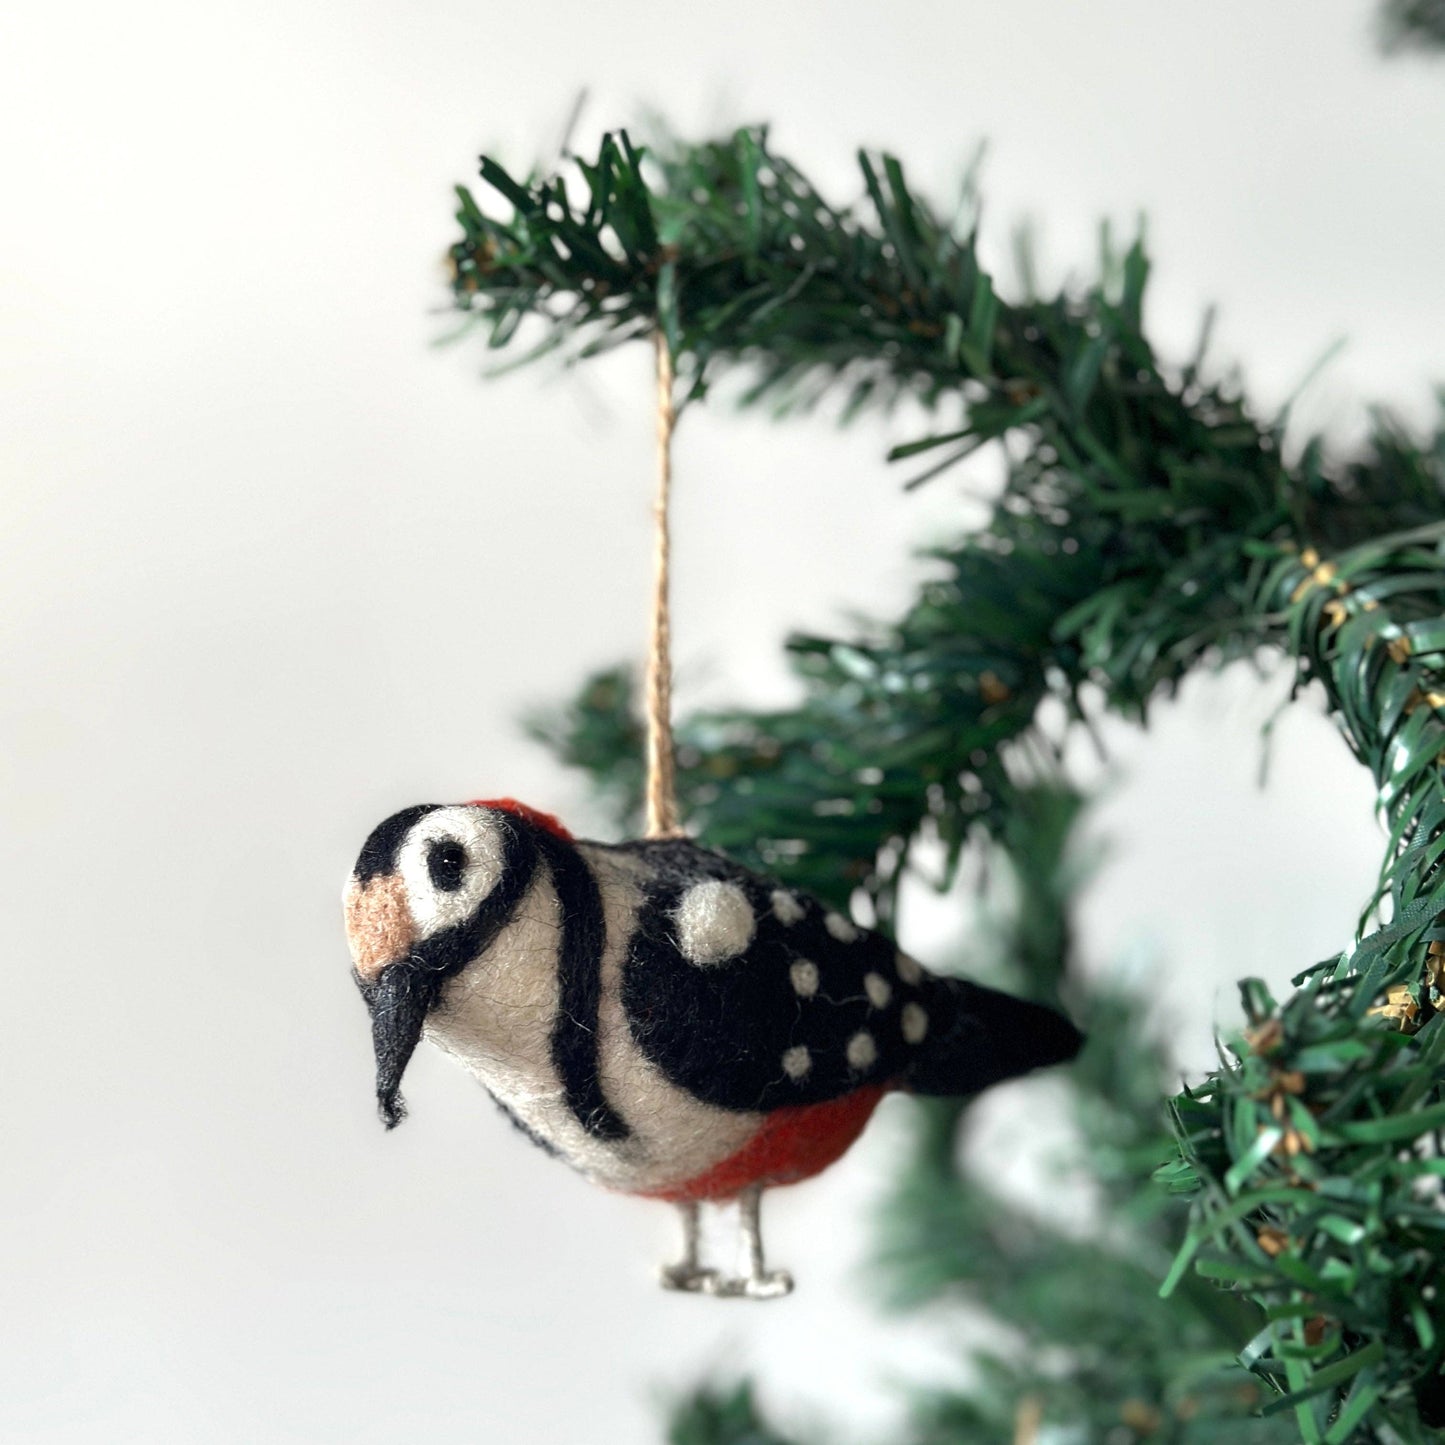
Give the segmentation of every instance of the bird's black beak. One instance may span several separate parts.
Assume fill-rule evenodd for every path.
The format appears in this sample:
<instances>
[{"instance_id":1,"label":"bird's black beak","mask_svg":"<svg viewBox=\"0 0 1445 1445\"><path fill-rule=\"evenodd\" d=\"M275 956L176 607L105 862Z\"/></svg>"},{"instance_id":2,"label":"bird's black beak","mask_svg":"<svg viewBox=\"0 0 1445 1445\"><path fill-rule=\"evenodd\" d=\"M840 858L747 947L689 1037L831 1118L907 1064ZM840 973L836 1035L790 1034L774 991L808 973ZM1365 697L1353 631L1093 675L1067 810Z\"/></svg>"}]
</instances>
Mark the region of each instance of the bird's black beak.
<instances>
[{"instance_id":1,"label":"bird's black beak","mask_svg":"<svg viewBox=\"0 0 1445 1445\"><path fill-rule=\"evenodd\" d=\"M372 983L357 978L372 1015L372 1033L376 1067L376 1090L380 1115L388 1130L397 1126L407 1113L399 1091L402 1077L422 1034L427 1015L436 1002L443 980L435 971L424 970L406 959L386 966Z\"/></svg>"},{"instance_id":2,"label":"bird's black beak","mask_svg":"<svg viewBox=\"0 0 1445 1445\"><path fill-rule=\"evenodd\" d=\"M376 1087L381 1116L388 1129L395 1127L406 1114L399 1093L401 1078L421 1036L426 1016L439 993L440 981L434 970L425 970L413 951L417 941L402 879L393 871L376 871L363 878L354 873L343 896L347 935L353 961L353 976L371 1012L376 1069Z\"/></svg>"}]
</instances>

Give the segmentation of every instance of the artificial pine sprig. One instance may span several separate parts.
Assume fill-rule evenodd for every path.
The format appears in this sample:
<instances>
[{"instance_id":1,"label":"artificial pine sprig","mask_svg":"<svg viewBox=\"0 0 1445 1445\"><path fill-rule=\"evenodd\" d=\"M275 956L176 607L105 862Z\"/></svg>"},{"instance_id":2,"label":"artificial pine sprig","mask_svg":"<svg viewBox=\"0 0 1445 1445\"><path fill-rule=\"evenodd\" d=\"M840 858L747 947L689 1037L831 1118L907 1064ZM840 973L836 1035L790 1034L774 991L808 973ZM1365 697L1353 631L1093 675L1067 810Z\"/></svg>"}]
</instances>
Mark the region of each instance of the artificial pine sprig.
<instances>
[{"instance_id":1,"label":"artificial pine sprig","mask_svg":"<svg viewBox=\"0 0 1445 1445\"><path fill-rule=\"evenodd\" d=\"M1380 13L1380 27L1382 43L1387 52L1417 51L1437 52L1445 48L1445 0L1385 0Z\"/></svg>"},{"instance_id":2,"label":"artificial pine sprig","mask_svg":"<svg viewBox=\"0 0 1445 1445\"><path fill-rule=\"evenodd\" d=\"M952 863L977 830L1005 841L1050 754L1033 721L1049 696L1082 718L1091 701L1140 719L1194 667L1269 650L1296 659L1302 681L1318 681L1351 746L1376 777L1390 840L1379 893L1357 943L1307 975L1281 1007L1251 985L1252 1032L1233 1060L1175 1103L1181 1143L1164 1181L1192 1201L1191 1221L1165 1294L1212 1282L1261 1310L1253 1335L1230 1342L1305 1442L1422 1442L1436 1410L1445 1351L1431 1279L1445 1264L1445 1217L1423 1193L1440 1168L1425 1148L1445 1119L1434 1038L1445 799L1441 795L1445 436L1421 444L1383 414L1357 458L1333 465L1318 442L1287 466L1278 427L1257 422L1235 389L1207 377L1200 361L1174 370L1158 361L1143 328L1144 250L1108 256L1098 285L1045 298L1004 299L979 263L972 229L944 222L911 190L893 158L860 156L861 201L835 207L755 131L650 156L614 137L574 176L517 180L488 160L482 176L511 208L499 219L461 191L462 238L453 249L456 303L500 348L530 328L533 351L578 358L662 328L693 399L729 367L748 375L747 399L788 411L839 393L847 416L909 393L942 415L940 426L894 453L935 473L997 438L1010 437L1007 484L989 525L934 556L934 571L902 617L852 638L795 638L790 646L807 695L794 710L696 717L681 728L684 801L704 839L839 903L862 887L886 920L913 843L927 831L943 837ZM602 678L551 735L571 758L600 772L636 746L619 678ZM1059 987L1064 963L1033 952L1027 982L1044 994ZM1152 1357L1145 1402L1163 1422L1169 1362ZM1164 1439L1205 1440L1212 1416L1175 1416ZM1074 1412L1109 1394L1095 1382L1063 1397ZM933 1202L956 1212L965 1187L945 1178ZM990 1263L971 1251L959 1274Z\"/></svg>"},{"instance_id":3,"label":"artificial pine sprig","mask_svg":"<svg viewBox=\"0 0 1445 1445\"><path fill-rule=\"evenodd\" d=\"M1373 904L1355 947L1308 971L1282 1008L1258 980L1243 987L1251 1027L1235 1047L1235 1061L1176 1104L1184 1157L1165 1177L1194 1197L1193 1221L1165 1290L1190 1267L1265 1306L1269 1320L1244 1353L1248 1364L1283 1392L1271 1409L1293 1408L1303 1441L1338 1445L1390 1424L1404 1440L1420 1425L1445 1425L1445 1339L1436 1291L1445 1254L1444 1164L1437 1148L1445 1122L1445 1026L1438 1021L1445 908L1445 789L1440 772L1445 739L1445 522L1357 546L1325 561L1312 550L1277 565L1265 580L1260 606L1284 617L1302 679L1321 683L1352 750L1373 772L1390 843L1377 897L1386 918L1372 929Z\"/></svg>"}]
</instances>

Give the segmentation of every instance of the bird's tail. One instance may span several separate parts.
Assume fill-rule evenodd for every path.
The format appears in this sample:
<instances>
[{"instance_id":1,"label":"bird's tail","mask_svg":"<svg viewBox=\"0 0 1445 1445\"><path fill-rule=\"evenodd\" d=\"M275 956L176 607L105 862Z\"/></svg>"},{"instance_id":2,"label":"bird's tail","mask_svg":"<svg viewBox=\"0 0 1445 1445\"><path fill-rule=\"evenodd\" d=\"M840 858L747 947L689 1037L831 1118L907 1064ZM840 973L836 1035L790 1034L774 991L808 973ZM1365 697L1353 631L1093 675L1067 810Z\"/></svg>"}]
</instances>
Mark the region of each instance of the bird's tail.
<instances>
[{"instance_id":1,"label":"bird's tail","mask_svg":"<svg viewBox=\"0 0 1445 1445\"><path fill-rule=\"evenodd\" d=\"M1084 1037L1060 1012L962 979L938 978L929 1008L930 1031L906 1075L906 1086L919 1094L961 1097L1042 1067L1069 1061L1077 1054Z\"/></svg>"}]
</instances>

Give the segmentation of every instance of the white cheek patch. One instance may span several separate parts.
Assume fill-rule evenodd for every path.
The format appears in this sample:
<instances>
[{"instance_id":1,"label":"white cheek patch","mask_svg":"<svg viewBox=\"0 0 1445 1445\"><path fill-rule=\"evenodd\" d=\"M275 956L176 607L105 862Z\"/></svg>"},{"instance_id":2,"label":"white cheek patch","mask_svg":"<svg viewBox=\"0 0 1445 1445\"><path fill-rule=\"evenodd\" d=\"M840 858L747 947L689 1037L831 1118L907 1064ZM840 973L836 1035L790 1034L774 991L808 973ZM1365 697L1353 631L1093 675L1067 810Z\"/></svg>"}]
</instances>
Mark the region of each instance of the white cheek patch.
<instances>
[{"instance_id":1,"label":"white cheek patch","mask_svg":"<svg viewBox=\"0 0 1445 1445\"><path fill-rule=\"evenodd\" d=\"M416 824L398 853L398 870L405 886L411 915L423 939L466 920L498 884L505 866L505 844L496 817L485 810L467 807L449 807L428 814ZM458 844L467 853L460 887L451 892L437 887L427 865L431 845L448 841Z\"/></svg>"}]
</instances>

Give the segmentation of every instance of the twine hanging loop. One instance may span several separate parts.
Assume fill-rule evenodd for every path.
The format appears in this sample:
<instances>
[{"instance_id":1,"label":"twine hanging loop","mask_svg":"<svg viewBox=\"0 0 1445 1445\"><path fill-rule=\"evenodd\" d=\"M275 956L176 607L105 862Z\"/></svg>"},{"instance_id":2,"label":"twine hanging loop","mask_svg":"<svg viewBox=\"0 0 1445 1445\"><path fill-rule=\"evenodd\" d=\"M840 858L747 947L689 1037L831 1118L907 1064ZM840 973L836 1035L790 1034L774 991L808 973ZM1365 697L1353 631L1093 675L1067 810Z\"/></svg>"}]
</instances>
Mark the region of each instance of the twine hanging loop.
<instances>
[{"instance_id":1,"label":"twine hanging loop","mask_svg":"<svg viewBox=\"0 0 1445 1445\"><path fill-rule=\"evenodd\" d=\"M671 443L676 418L673 363L665 334L660 327L656 332L657 484L654 506L654 588L646 689L647 750L646 755L646 838L664 838L684 836L678 818L671 710L670 601L670 537Z\"/></svg>"}]
</instances>

